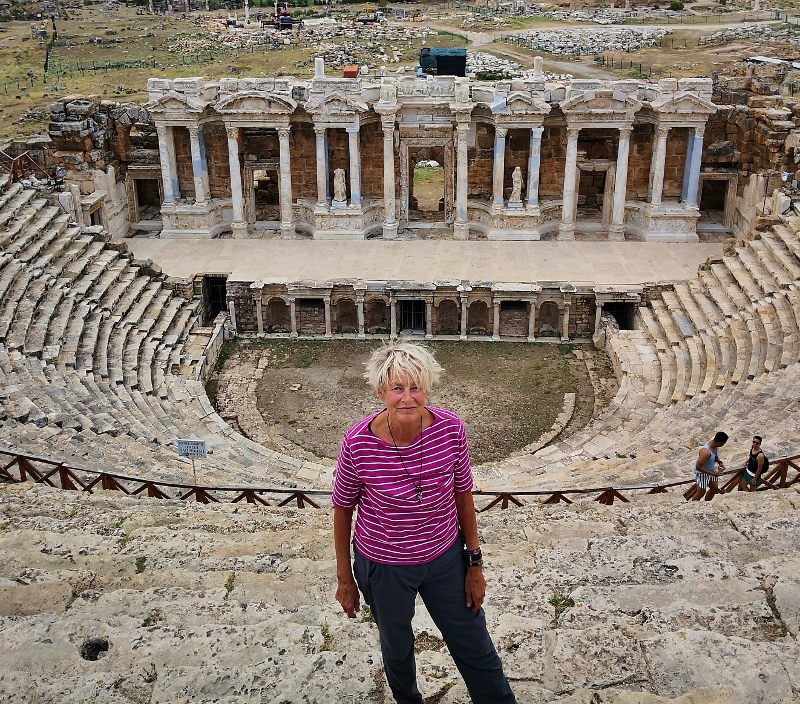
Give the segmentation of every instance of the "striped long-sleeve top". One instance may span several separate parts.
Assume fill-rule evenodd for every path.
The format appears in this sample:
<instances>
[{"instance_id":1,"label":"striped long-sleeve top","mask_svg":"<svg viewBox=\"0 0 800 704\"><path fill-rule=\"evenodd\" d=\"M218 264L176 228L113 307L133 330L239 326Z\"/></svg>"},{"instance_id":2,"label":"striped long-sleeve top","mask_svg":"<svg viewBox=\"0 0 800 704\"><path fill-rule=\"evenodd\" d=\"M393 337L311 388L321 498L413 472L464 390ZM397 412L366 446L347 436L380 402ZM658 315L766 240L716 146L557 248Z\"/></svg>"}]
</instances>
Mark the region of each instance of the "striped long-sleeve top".
<instances>
[{"instance_id":1,"label":"striped long-sleeve top","mask_svg":"<svg viewBox=\"0 0 800 704\"><path fill-rule=\"evenodd\" d=\"M368 426L378 413L361 420L345 433L338 460L332 495L333 506L348 509L358 507L354 535L354 547L364 556L378 563L402 565L427 563L443 553L453 544L459 530L454 494L471 491L473 484L467 440L463 424L453 412L427 406L435 421L407 446L397 448L374 435Z\"/></svg>"}]
</instances>

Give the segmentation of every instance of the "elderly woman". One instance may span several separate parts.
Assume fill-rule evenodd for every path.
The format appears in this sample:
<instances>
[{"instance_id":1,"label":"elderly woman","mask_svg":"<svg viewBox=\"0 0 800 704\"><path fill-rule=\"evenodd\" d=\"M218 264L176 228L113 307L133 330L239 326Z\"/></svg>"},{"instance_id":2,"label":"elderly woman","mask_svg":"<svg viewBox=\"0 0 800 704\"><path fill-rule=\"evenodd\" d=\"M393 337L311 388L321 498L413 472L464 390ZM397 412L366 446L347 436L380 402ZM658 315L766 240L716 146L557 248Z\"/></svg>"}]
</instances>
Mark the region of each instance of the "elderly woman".
<instances>
[{"instance_id":1,"label":"elderly woman","mask_svg":"<svg viewBox=\"0 0 800 704\"><path fill-rule=\"evenodd\" d=\"M361 420L345 433L339 457L332 495L338 588L335 596L348 616L354 618L359 608L359 589L377 622L386 677L396 701L402 704L419 704L423 701L416 682L412 620L418 593L443 636L475 704L516 704L488 632L482 607L485 589L476 517L471 491L473 483L465 429L457 416L447 410L425 405L430 388L437 382L442 369L425 347L410 342L392 342L372 354L365 375L386 408ZM353 509L358 506L353 542L354 553L352 570L350 549Z\"/></svg>"}]
</instances>

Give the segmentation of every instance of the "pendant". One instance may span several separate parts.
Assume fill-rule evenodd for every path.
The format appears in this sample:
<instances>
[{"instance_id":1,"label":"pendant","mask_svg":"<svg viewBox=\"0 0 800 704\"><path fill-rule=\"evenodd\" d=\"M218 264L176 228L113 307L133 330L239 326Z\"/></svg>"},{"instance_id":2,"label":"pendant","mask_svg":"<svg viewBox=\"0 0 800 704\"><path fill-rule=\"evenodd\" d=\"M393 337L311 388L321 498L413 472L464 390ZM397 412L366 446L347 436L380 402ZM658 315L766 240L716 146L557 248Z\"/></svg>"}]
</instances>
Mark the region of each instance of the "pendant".
<instances>
[{"instance_id":1,"label":"pendant","mask_svg":"<svg viewBox=\"0 0 800 704\"><path fill-rule=\"evenodd\" d=\"M415 487L416 496L418 503L421 503L422 495L422 491L421 486L417 486L419 487Z\"/></svg>"}]
</instances>

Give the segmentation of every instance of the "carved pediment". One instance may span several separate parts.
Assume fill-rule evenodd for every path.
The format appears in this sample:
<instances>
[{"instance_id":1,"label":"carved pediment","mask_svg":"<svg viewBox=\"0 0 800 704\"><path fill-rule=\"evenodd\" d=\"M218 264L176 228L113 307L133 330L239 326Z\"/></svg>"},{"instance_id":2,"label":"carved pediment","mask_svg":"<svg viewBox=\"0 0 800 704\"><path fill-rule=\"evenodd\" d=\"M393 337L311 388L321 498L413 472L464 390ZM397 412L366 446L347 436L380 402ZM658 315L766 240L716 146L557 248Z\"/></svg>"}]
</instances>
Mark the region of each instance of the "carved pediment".
<instances>
[{"instance_id":1,"label":"carved pediment","mask_svg":"<svg viewBox=\"0 0 800 704\"><path fill-rule=\"evenodd\" d=\"M257 91L247 91L236 93L219 101L215 106L218 113L225 114L274 115L290 115L296 110L296 103L289 97L269 92Z\"/></svg>"},{"instance_id":2,"label":"carved pediment","mask_svg":"<svg viewBox=\"0 0 800 704\"><path fill-rule=\"evenodd\" d=\"M337 117L353 117L368 110L368 105L362 101L354 99L340 93L329 93L320 99L311 101L305 105L307 112L315 116L326 115Z\"/></svg>"},{"instance_id":3,"label":"carved pediment","mask_svg":"<svg viewBox=\"0 0 800 704\"><path fill-rule=\"evenodd\" d=\"M527 115L545 115L550 112L551 106L543 101L538 100L523 92L512 92L506 98L502 105L493 104L492 111L496 114Z\"/></svg>"},{"instance_id":4,"label":"carved pediment","mask_svg":"<svg viewBox=\"0 0 800 704\"><path fill-rule=\"evenodd\" d=\"M703 99L692 93L686 92L675 94L668 99L651 103L652 108L657 112L664 114L687 115L691 114L706 115L714 114L718 108L711 102Z\"/></svg>"},{"instance_id":5,"label":"carved pediment","mask_svg":"<svg viewBox=\"0 0 800 704\"><path fill-rule=\"evenodd\" d=\"M641 108L643 104L631 94L623 91L608 89L585 90L571 96L560 103L563 113L578 116L585 116L590 119L619 116L630 116Z\"/></svg>"},{"instance_id":6,"label":"carved pediment","mask_svg":"<svg viewBox=\"0 0 800 704\"><path fill-rule=\"evenodd\" d=\"M191 96L173 91L169 91L160 98L145 105L145 108L152 114L174 113L175 112L197 114L202 113L205 107L205 102L195 96Z\"/></svg>"}]
</instances>

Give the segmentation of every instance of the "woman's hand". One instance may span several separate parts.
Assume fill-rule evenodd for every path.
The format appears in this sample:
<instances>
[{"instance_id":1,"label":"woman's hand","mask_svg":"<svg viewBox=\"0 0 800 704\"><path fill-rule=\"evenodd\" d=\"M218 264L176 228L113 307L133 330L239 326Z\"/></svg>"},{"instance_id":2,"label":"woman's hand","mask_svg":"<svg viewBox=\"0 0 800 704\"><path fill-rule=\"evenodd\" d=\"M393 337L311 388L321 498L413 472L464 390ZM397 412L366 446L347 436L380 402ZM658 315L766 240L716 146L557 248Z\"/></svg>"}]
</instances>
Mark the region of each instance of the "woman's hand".
<instances>
[{"instance_id":1,"label":"woman's hand","mask_svg":"<svg viewBox=\"0 0 800 704\"><path fill-rule=\"evenodd\" d=\"M360 601L358 588L354 578L350 576L350 580L339 580L336 594L336 598L349 618L355 618L357 613L360 609Z\"/></svg>"},{"instance_id":2,"label":"woman's hand","mask_svg":"<svg viewBox=\"0 0 800 704\"><path fill-rule=\"evenodd\" d=\"M477 612L481 607L484 600L486 584L481 567L468 567L465 582L466 605L473 612Z\"/></svg>"}]
</instances>

